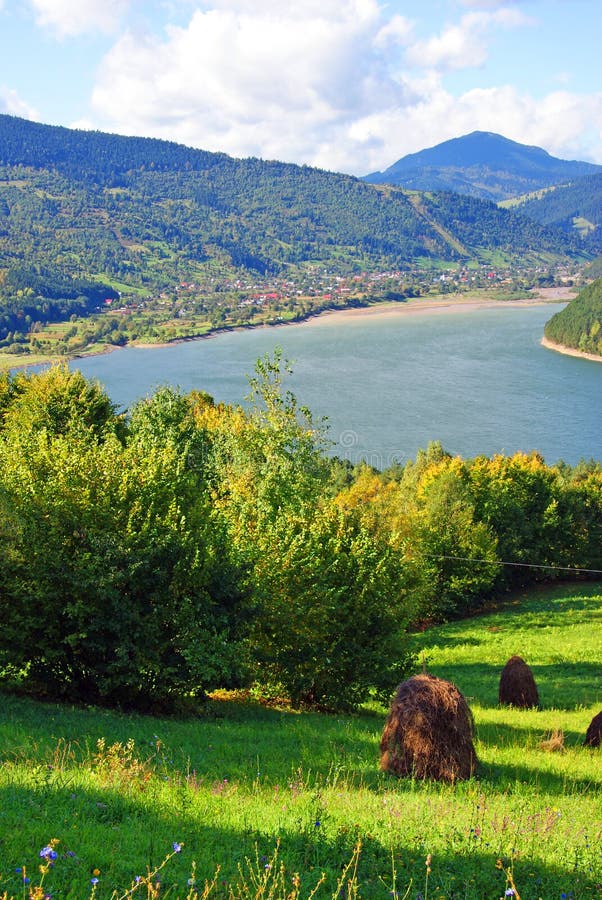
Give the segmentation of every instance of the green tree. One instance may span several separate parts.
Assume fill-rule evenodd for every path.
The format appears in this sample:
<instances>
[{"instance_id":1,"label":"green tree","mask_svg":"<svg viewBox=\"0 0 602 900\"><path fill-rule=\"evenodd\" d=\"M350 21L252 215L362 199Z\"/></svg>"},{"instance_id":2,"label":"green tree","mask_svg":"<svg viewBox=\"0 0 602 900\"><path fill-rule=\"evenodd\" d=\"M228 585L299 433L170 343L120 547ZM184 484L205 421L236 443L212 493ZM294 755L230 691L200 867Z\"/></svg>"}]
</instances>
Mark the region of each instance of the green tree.
<instances>
[{"instance_id":1,"label":"green tree","mask_svg":"<svg viewBox=\"0 0 602 900\"><path fill-rule=\"evenodd\" d=\"M355 512L344 512L332 502L331 467L322 452L327 443L323 423L315 424L310 414L282 384L288 368L277 351L276 356L259 360L251 382L250 411L226 412L217 428L215 482L217 502L229 522L233 543L249 562L253 595L258 608L249 640L249 655L257 680L281 686L295 702L306 702L336 708L357 706L374 688L387 696L409 663L403 637L410 610L403 569L386 541L371 533Z\"/></svg>"},{"instance_id":2,"label":"green tree","mask_svg":"<svg viewBox=\"0 0 602 900\"><path fill-rule=\"evenodd\" d=\"M99 438L106 430L119 429L119 421L114 404L100 385L87 379L78 371L71 372L66 364L58 364L40 374L32 375L19 373L4 380L4 388L0 388L0 426L18 433L44 431L50 436L62 434L75 430L87 432Z\"/></svg>"},{"instance_id":3,"label":"green tree","mask_svg":"<svg viewBox=\"0 0 602 900\"><path fill-rule=\"evenodd\" d=\"M187 456L168 436L161 445L150 446L145 435L135 434L125 444L110 432L101 442L88 432L72 430L62 434L12 429L0 439L0 555L3 560L2 628L0 650L5 665L26 671L26 682L34 689L80 701L117 703L139 707L164 706L214 687L238 682L241 668L240 643L244 637L245 606L239 569L220 514L211 505Z\"/></svg>"},{"instance_id":4,"label":"green tree","mask_svg":"<svg viewBox=\"0 0 602 900\"><path fill-rule=\"evenodd\" d=\"M438 619L465 614L478 607L491 593L499 572L496 549L498 542L490 527L476 519L474 506L469 489L460 473L447 466L437 466L435 475L425 471L425 483L418 490L414 508L410 514L409 535L405 549L413 557L422 573L421 615ZM449 464L457 468L457 460Z\"/></svg>"},{"instance_id":5,"label":"green tree","mask_svg":"<svg viewBox=\"0 0 602 900\"><path fill-rule=\"evenodd\" d=\"M307 703L333 709L353 709L373 693L386 703L412 662L405 636L412 608L404 571L399 558L386 543L375 537L360 521L359 516L326 502L306 517L282 516L263 537L254 572L261 612L255 620L251 634L251 647L257 680L283 688L295 703Z\"/></svg>"}]
</instances>

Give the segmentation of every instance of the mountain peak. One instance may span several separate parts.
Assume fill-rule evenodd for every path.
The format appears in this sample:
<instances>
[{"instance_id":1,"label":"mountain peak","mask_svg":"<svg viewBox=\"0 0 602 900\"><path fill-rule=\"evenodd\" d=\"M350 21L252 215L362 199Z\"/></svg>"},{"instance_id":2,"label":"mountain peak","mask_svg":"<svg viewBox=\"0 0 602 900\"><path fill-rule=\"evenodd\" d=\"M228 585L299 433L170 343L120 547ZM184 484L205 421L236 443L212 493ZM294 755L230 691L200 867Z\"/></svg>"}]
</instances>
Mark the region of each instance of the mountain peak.
<instances>
[{"instance_id":1,"label":"mountain peak","mask_svg":"<svg viewBox=\"0 0 602 900\"><path fill-rule=\"evenodd\" d=\"M587 175L602 171L602 167L590 163L557 159L540 147L524 145L492 132L476 131L466 135L445 141L433 147L405 156L384 171L366 176L365 180L374 183L387 183L418 190L449 190L497 202Z\"/></svg>"}]
</instances>

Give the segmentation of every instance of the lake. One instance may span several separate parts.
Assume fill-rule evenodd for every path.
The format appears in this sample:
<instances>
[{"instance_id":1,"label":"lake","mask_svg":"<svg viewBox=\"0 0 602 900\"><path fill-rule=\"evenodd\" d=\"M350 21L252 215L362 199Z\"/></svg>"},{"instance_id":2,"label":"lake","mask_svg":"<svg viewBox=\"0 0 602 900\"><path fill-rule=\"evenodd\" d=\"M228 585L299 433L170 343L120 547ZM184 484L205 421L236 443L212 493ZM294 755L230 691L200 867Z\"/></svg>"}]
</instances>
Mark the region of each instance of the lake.
<instances>
[{"instance_id":1,"label":"lake","mask_svg":"<svg viewBox=\"0 0 602 900\"><path fill-rule=\"evenodd\" d=\"M295 371L286 384L316 416L327 416L334 453L356 462L363 458L380 468L412 458L432 440L439 440L447 451L467 457L537 449L550 464L562 459L574 465L580 458L602 458L602 363L562 355L540 347L544 324L561 306L549 304L524 307L497 307L462 310L323 316L298 325L224 333L208 339L146 349L133 347L72 363L87 376L99 379L117 404L123 409L164 383L207 391L218 401L242 404L248 391L247 374L252 373L255 360L279 345Z\"/></svg>"}]
</instances>

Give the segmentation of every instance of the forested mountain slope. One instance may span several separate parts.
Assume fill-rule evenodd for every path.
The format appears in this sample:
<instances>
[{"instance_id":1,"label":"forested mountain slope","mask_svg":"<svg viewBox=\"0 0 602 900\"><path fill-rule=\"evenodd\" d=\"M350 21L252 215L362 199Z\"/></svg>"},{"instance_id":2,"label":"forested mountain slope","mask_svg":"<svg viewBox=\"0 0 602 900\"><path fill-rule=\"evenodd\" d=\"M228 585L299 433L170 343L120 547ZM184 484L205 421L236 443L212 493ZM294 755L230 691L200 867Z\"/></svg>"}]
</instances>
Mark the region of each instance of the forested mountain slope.
<instances>
[{"instance_id":1,"label":"forested mountain slope","mask_svg":"<svg viewBox=\"0 0 602 900\"><path fill-rule=\"evenodd\" d=\"M344 274L467 261L521 266L587 258L580 237L547 228L492 203L449 193L416 195L396 188L369 185L353 177L295 165L251 159L240 160L163 141L72 130L1 115L0 120L0 341L13 332L23 334L34 324L87 314L118 295L135 295L140 302L183 283L195 283L200 294L219 289L218 280L243 275L296 274L323 270Z\"/></svg>"},{"instance_id":2,"label":"forested mountain slope","mask_svg":"<svg viewBox=\"0 0 602 900\"><path fill-rule=\"evenodd\" d=\"M581 291L578 296L546 323L545 330L545 337L552 342L587 353L598 355L602 358L602 278L599 278Z\"/></svg>"},{"instance_id":3,"label":"forested mountain slope","mask_svg":"<svg viewBox=\"0 0 602 900\"><path fill-rule=\"evenodd\" d=\"M417 258L454 259L459 254L416 210L404 192L378 190L354 178L304 167L255 159L238 160L162 141L69 130L0 115L0 266L7 267L18 261L61 256L62 269L135 277L160 278L158 259L192 265L217 257L231 264L261 270L307 261L346 259L357 265L410 262ZM571 253L576 246L487 205L472 204L470 222L465 220L465 201L451 196L425 201L431 217L454 224L454 237L465 247L466 256L477 256L482 248L501 247L509 253ZM483 216L486 226L475 232L473 220Z\"/></svg>"},{"instance_id":4,"label":"forested mountain slope","mask_svg":"<svg viewBox=\"0 0 602 900\"><path fill-rule=\"evenodd\" d=\"M507 208L511 208L543 225L563 228L569 233L576 230L593 246L602 247L602 172L589 176L579 178L567 184L559 185L536 194L521 197L507 204Z\"/></svg>"},{"instance_id":5,"label":"forested mountain slope","mask_svg":"<svg viewBox=\"0 0 602 900\"><path fill-rule=\"evenodd\" d=\"M367 182L392 184L418 190L446 190L497 201L602 171L602 167L584 162L563 160L553 157L541 148L524 145L492 133L476 131L468 135L446 141L434 147L403 157L384 171L365 176Z\"/></svg>"}]
</instances>

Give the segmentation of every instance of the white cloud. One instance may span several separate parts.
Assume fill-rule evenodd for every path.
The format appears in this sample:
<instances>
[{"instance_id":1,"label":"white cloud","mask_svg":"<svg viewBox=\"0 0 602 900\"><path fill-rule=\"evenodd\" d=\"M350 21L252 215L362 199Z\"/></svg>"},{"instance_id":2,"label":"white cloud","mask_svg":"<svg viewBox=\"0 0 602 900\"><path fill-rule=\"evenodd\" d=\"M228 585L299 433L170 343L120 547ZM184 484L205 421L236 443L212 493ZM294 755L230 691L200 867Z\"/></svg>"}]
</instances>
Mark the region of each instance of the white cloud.
<instances>
[{"instance_id":1,"label":"white cloud","mask_svg":"<svg viewBox=\"0 0 602 900\"><path fill-rule=\"evenodd\" d=\"M460 0L463 6L472 8L483 9L496 9L502 7L507 7L519 1L517 0Z\"/></svg>"},{"instance_id":2,"label":"white cloud","mask_svg":"<svg viewBox=\"0 0 602 900\"><path fill-rule=\"evenodd\" d=\"M237 156L255 156L309 164L360 174L385 168L404 155L475 130L497 131L514 140L543 146L555 155L594 158L602 136L592 134L591 123L602 121L601 96L554 92L538 102L509 86L469 91L456 98L445 88L442 75L454 66L479 64L487 52L487 41L494 28L521 26L529 22L517 9L508 7L470 12L428 41L413 44L412 23L402 16L386 15L378 0L298 0L294 5L275 0L212 0L211 8L201 9L197 3L186 27L170 26L161 36L129 32L122 35L99 66L90 113L78 127L97 127L116 132L154 136Z\"/></svg>"},{"instance_id":3,"label":"white cloud","mask_svg":"<svg viewBox=\"0 0 602 900\"><path fill-rule=\"evenodd\" d=\"M405 44L410 40L413 29L413 23L404 17L399 15L394 15L377 33L375 39L375 45L379 47L385 47L390 44Z\"/></svg>"},{"instance_id":4,"label":"white cloud","mask_svg":"<svg viewBox=\"0 0 602 900\"><path fill-rule=\"evenodd\" d=\"M254 154L326 164L348 121L380 104L402 102L402 90L388 71L385 57L375 45L384 23L376 0L301 0L292 9L266 0L251 15L244 0L234 3L221 0L220 8L195 12L186 28L170 27L164 40L127 33L121 38L103 61L91 103L98 119L115 130L148 133L238 155ZM400 34L400 19L393 29Z\"/></svg>"},{"instance_id":5,"label":"white cloud","mask_svg":"<svg viewBox=\"0 0 602 900\"><path fill-rule=\"evenodd\" d=\"M0 113L18 116L22 118L30 119L34 120L38 118L37 111L19 97L18 93L14 90L0 84Z\"/></svg>"},{"instance_id":6,"label":"white cloud","mask_svg":"<svg viewBox=\"0 0 602 900\"><path fill-rule=\"evenodd\" d=\"M456 98L443 88L437 77L433 76L430 80L422 80L420 101L407 106L402 111L394 109L385 110L354 124L351 137L357 142L382 139L378 152L385 155L385 165L377 164L372 169L383 169L405 155L476 130L491 131L518 142L545 148L551 154L562 158L587 159L602 164L600 149L602 131L591 129L591 122L602 123L602 93L586 96L557 92L538 100L521 94L512 87L471 90Z\"/></svg>"},{"instance_id":7,"label":"white cloud","mask_svg":"<svg viewBox=\"0 0 602 900\"><path fill-rule=\"evenodd\" d=\"M460 69L482 65L487 58L488 50L486 39L489 30L499 27L508 28L531 24L530 20L517 10L503 8L493 12L479 11L465 14L458 25L448 25L440 34L416 43L408 49L406 59L410 65L445 70Z\"/></svg>"},{"instance_id":8,"label":"white cloud","mask_svg":"<svg viewBox=\"0 0 602 900\"><path fill-rule=\"evenodd\" d=\"M130 5L131 0L29 0L37 16L37 23L43 27L49 27L61 36L74 36L82 33L100 30L104 32L110 33L116 30L123 15Z\"/></svg>"}]
</instances>

